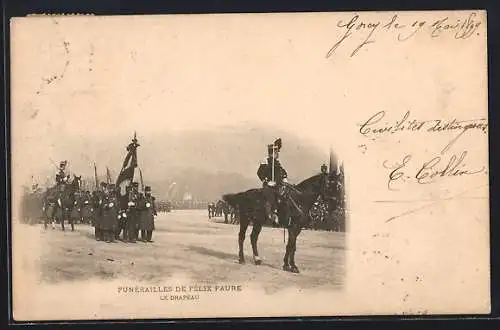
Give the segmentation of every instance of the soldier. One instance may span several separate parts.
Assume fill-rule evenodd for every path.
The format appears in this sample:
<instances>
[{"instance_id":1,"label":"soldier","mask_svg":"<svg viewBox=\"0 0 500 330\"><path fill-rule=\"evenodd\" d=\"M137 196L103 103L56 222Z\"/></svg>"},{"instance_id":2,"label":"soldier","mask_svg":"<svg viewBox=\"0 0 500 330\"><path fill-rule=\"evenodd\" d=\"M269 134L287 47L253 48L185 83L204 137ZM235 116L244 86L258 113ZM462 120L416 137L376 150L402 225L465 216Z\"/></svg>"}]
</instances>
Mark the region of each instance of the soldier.
<instances>
[{"instance_id":1,"label":"soldier","mask_svg":"<svg viewBox=\"0 0 500 330\"><path fill-rule=\"evenodd\" d=\"M155 202L155 198L151 194L151 187L146 185L145 190L145 195L141 197L139 204L140 216L140 220L141 240L145 242L152 242L152 233L155 228L154 221L154 217L157 216L157 212Z\"/></svg>"},{"instance_id":2,"label":"soldier","mask_svg":"<svg viewBox=\"0 0 500 330\"><path fill-rule=\"evenodd\" d=\"M91 198L90 191L85 191L80 200L80 205L81 209L80 213L81 221L84 223L90 223L92 219L92 215L93 211L91 203Z\"/></svg>"},{"instance_id":3,"label":"soldier","mask_svg":"<svg viewBox=\"0 0 500 330\"><path fill-rule=\"evenodd\" d=\"M265 210L267 218L277 224L279 224L279 220L277 216L277 210L279 203L279 194L278 192L282 185L287 182L287 172L281 165L278 159L280 150L282 145L280 137L272 144L268 145L268 154L267 161L262 162L258 168L257 175L263 184L263 190L265 201Z\"/></svg>"},{"instance_id":4,"label":"soldier","mask_svg":"<svg viewBox=\"0 0 500 330\"><path fill-rule=\"evenodd\" d=\"M224 216L224 223L228 223L228 218L230 215L230 207L228 203L227 202L223 202L222 207L223 212Z\"/></svg>"},{"instance_id":5,"label":"soldier","mask_svg":"<svg viewBox=\"0 0 500 330\"><path fill-rule=\"evenodd\" d=\"M121 195L121 190L119 186L116 187L116 195L119 200L119 204L120 206L118 214L118 225L115 237L119 241L120 234L123 233L123 241L126 242L128 237L127 228L127 222L128 214L127 216L128 206L128 198L131 186L126 186L126 192L124 196Z\"/></svg>"},{"instance_id":6,"label":"soldier","mask_svg":"<svg viewBox=\"0 0 500 330\"><path fill-rule=\"evenodd\" d=\"M118 208L116 194L114 184L110 184L104 197L102 205L102 219L100 224L100 228L102 233L102 239L108 243L115 242L115 234L118 223L117 224Z\"/></svg>"},{"instance_id":7,"label":"soldier","mask_svg":"<svg viewBox=\"0 0 500 330\"><path fill-rule=\"evenodd\" d=\"M138 215L137 204L139 196L138 189L138 182L133 182L130 188L128 197L127 220L127 230L126 228L127 236L127 241L131 243L136 243L137 238L138 224Z\"/></svg>"},{"instance_id":8,"label":"soldier","mask_svg":"<svg viewBox=\"0 0 500 330\"><path fill-rule=\"evenodd\" d=\"M326 175L327 173L327 169L328 169L326 164L323 163L321 167L321 173Z\"/></svg>"},{"instance_id":9,"label":"soldier","mask_svg":"<svg viewBox=\"0 0 500 330\"><path fill-rule=\"evenodd\" d=\"M95 237L97 241L103 240L102 223L103 219L104 203L107 187L106 183L102 182L100 185L101 189L96 192L96 198L94 201L94 214L95 218L94 222L95 232Z\"/></svg>"},{"instance_id":10,"label":"soldier","mask_svg":"<svg viewBox=\"0 0 500 330\"><path fill-rule=\"evenodd\" d=\"M328 169L326 164L323 164L321 167L321 173L322 177L321 184L321 191L320 198L324 200L326 200L329 192L330 184L330 178L328 174L327 169Z\"/></svg>"},{"instance_id":11,"label":"soldier","mask_svg":"<svg viewBox=\"0 0 500 330\"><path fill-rule=\"evenodd\" d=\"M95 189L92 193L91 200L90 199L92 216L91 223L91 225L95 227L96 222L96 218L98 207L99 201L99 197L96 190Z\"/></svg>"}]
</instances>

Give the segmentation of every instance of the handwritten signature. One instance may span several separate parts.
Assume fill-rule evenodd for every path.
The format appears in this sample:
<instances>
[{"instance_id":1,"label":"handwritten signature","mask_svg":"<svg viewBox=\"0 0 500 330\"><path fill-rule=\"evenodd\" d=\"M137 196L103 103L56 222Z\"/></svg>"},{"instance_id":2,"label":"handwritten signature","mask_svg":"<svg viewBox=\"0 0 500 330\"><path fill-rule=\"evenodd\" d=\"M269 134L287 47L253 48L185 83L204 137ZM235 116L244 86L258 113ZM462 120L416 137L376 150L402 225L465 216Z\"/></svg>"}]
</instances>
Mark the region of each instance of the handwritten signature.
<instances>
[{"instance_id":1,"label":"handwritten signature","mask_svg":"<svg viewBox=\"0 0 500 330\"><path fill-rule=\"evenodd\" d=\"M375 36L380 32L386 32L398 31L397 40L403 42L410 39L418 33L428 27L428 32L431 38L436 38L441 36L447 32L453 32L455 39L468 39L475 33L481 24L477 17L477 13L470 13L468 17L464 19L457 19L453 20L448 17L444 17L434 21L429 22L425 20L415 20L412 22L404 23L397 14L393 15L391 19L385 22L381 21L365 21L361 20L359 15L354 15L349 21L345 22L341 20L335 25L343 30L343 34L339 40L330 48L326 54L326 59L330 58L345 41L364 32L366 36L361 43L357 45L351 53L350 57L354 56L365 46L376 42Z\"/></svg>"},{"instance_id":2,"label":"handwritten signature","mask_svg":"<svg viewBox=\"0 0 500 330\"><path fill-rule=\"evenodd\" d=\"M393 164L389 164L387 160L383 162L383 166L387 169L391 170L389 174L389 178L387 184L389 190L397 190L393 186L400 182L407 182L411 180L419 184L428 184L433 183L442 178L449 177L457 177L480 174L486 174L486 169L484 166L479 169L471 169L466 163L466 158L469 152L465 150L458 155L454 154L447 158L440 156L436 156L419 164L414 170L411 170L409 164L413 162L411 154L405 155L401 161L398 161Z\"/></svg>"},{"instance_id":3,"label":"handwritten signature","mask_svg":"<svg viewBox=\"0 0 500 330\"><path fill-rule=\"evenodd\" d=\"M460 120L456 118L446 119L434 119L428 120L410 119L410 111L408 111L399 119L392 122L382 121L386 115L386 111L379 111L360 124L359 125L359 133L367 137L377 137L388 134L394 134L406 131L411 132L443 133L448 132L460 132L442 149L441 154L443 154L450 149L465 132L472 130L478 130L486 134L488 131L488 123L486 118Z\"/></svg>"}]
</instances>

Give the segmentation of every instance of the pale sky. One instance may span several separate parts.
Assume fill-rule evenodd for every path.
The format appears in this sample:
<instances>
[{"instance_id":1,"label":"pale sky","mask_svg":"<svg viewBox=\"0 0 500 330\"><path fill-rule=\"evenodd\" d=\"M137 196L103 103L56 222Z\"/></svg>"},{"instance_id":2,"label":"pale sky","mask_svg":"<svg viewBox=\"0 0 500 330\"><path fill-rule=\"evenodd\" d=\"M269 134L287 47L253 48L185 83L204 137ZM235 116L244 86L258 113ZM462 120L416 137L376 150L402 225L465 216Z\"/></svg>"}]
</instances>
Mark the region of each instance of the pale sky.
<instances>
[{"instance_id":1,"label":"pale sky","mask_svg":"<svg viewBox=\"0 0 500 330\"><path fill-rule=\"evenodd\" d=\"M18 25L12 20L12 117L13 165L17 174L25 177L51 164L45 159L63 157L70 149L90 161L111 162L116 168L123 157L124 147L135 129L142 138L155 142L155 152L162 153L162 144L171 144L165 137L182 139L186 131L213 130L232 125L267 130L287 133L326 156L331 145L342 160L355 166L362 164L373 168L356 176L363 183L363 175L380 170L376 185L385 186L386 170L379 165L385 159L402 155L427 137L420 137L397 144L373 146L371 159L365 159L358 146L373 143L358 133L359 124L378 111L388 111L387 123L398 120L408 110L415 118L430 119L456 116L467 120L472 103L485 110L486 99L484 71L468 63L484 56L478 44L485 43L482 38L468 39L450 61L443 45L458 42L451 34L435 39L424 32L405 42L397 42L397 33L379 33L374 43L362 48L355 57L349 57L350 52L367 37L358 33L339 48L335 56L325 59L326 52L343 34L336 26L338 19L349 19L354 14L344 13L339 16L324 14L309 16L294 14L273 15L274 20L267 19L269 15L225 15L222 21L219 15L137 16L124 20L109 17L33 18ZM262 156L256 152L245 163L255 165ZM402 20L413 21L419 14L400 14ZM390 20L392 13L379 15L380 20ZM211 146L207 145L197 156L208 154ZM415 52L417 43L426 51ZM447 140L451 136L444 134L437 139ZM481 141L485 142L485 136L473 136ZM265 156L265 143L259 146ZM473 159L485 160L484 154ZM479 110L472 117L486 113ZM154 166L161 173L160 162ZM149 154L145 145L140 151ZM283 157L292 155L287 150Z\"/></svg>"}]
</instances>

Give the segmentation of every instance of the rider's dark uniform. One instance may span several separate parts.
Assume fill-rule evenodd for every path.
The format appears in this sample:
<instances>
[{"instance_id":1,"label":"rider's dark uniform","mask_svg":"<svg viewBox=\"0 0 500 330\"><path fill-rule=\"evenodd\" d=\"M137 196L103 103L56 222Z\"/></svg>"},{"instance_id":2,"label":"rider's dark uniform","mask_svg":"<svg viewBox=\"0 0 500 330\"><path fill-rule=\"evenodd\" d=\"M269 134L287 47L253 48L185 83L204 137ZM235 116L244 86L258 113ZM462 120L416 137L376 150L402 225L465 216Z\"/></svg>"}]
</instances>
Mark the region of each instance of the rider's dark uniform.
<instances>
[{"instance_id":1,"label":"rider's dark uniform","mask_svg":"<svg viewBox=\"0 0 500 330\"><path fill-rule=\"evenodd\" d=\"M273 218L273 213L275 213L279 202L279 196L278 192L284 181L286 181L287 173L275 155L277 155L281 146L281 141L277 149L275 144L268 145L268 157L266 162L261 163L256 174L263 183L263 192L266 200L265 207L266 214L269 220ZM274 182L273 179L273 162L274 164ZM277 152L273 152L273 148L275 148ZM275 218L274 222L277 222L276 216Z\"/></svg>"},{"instance_id":2,"label":"rider's dark uniform","mask_svg":"<svg viewBox=\"0 0 500 330\"><path fill-rule=\"evenodd\" d=\"M63 188L65 183L67 183L67 179L68 179L65 173L65 169L67 162L65 161L61 161L59 165L58 173L56 175L56 187L58 187L58 191L62 191Z\"/></svg>"}]
</instances>

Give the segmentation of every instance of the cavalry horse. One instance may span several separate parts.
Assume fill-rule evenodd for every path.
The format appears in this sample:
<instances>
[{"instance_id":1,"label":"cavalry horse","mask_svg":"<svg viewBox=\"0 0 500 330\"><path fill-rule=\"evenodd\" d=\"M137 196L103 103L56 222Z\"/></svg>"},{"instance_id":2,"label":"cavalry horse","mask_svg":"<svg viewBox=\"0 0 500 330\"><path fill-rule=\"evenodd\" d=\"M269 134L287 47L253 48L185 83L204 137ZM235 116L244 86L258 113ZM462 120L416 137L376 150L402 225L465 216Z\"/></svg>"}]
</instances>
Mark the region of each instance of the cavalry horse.
<instances>
[{"instance_id":1,"label":"cavalry horse","mask_svg":"<svg viewBox=\"0 0 500 330\"><path fill-rule=\"evenodd\" d=\"M322 174L318 174L307 179L296 185L284 184L280 193L280 198L282 201L278 206L278 216L280 223L284 224L288 231L288 240L283 261L283 270L299 274L299 270L295 263L296 241L298 236L303 228L307 226L312 220L309 213L315 202L321 193L323 176ZM253 228L250 237L251 244L253 252L254 264L259 265L263 262L259 256L257 245L259 235L266 220L265 208L264 207L265 200L262 189L252 189L241 193L224 195L222 198L234 208L239 210L239 216L240 228L238 237L239 249L239 263L244 265L245 261L243 250L243 245L249 223L253 222Z\"/></svg>"},{"instance_id":2,"label":"cavalry horse","mask_svg":"<svg viewBox=\"0 0 500 330\"><path fill-rule=\"evenodd\" d=\"M61 225L64 232L65 228L64 223L67 218L73 232L74 230L74 220L71 216L71 210L74 208L76 199L76 193L80 190L81 176L73 175L73 180L69 183L65 184L62 186L55 186L47 189L44 195L43 202L43 209L45 213L44 227L47 228L47 223L50 219L53 229L57 213L59 212Z\"/></svg>"}]
</instances>

